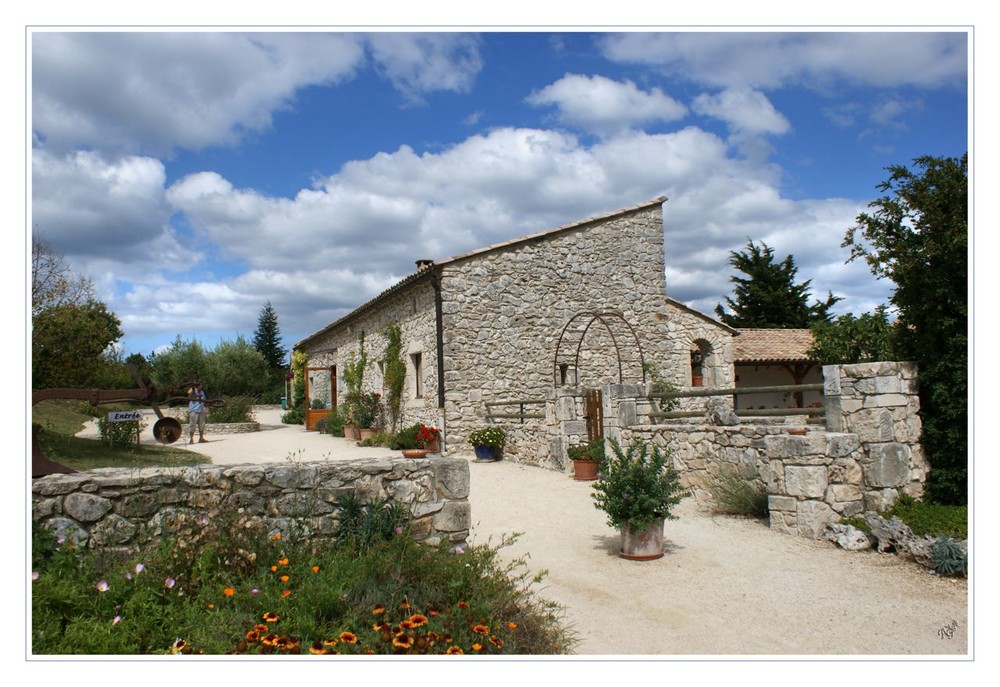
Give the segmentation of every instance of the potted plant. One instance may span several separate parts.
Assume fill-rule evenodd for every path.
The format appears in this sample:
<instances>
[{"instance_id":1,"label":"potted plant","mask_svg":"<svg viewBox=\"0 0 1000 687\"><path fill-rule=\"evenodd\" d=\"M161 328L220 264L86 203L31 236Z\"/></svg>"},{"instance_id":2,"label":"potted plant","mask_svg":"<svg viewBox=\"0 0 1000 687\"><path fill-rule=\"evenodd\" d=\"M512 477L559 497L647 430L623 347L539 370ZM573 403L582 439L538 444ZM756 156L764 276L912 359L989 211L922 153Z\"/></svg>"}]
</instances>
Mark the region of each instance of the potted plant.
<instances>
[{"instance_id":1,"label":"potted plant","mask_svg":"<svg viewBox=\"0 0 1000 687\"><path fill-rule=\"evenodd\" d=\"M381 395L373 392L366 392L361 394L356 406L356 419L359 430L360 438L363 441L375 435L382 419L383 408L381 402Z\"/></svg>"},{"instance_id":2,"label":"potted plant","mask_svg":"<svg viewBox=\"0 0 1000 687\"><path fill-rule=\"evenodd\" d=\"M624 452L616 440L611 440L613 455L606 458L599 468L598 478L592 493L596 507L608 514L608 524L621 532L622 545L619 556L633 560L653 560L663 556L663 528L665 519L676 519L670 509L680 502L684 492L678 476L670 464L670 456L654 445L651 450L643 440L635 438Z\"/></svg>"},{"instance_id":3,"label":"potted plant","mask_svg":"<svg viewBox=\"0 0 1000 687\"><path fill-rule=\"evenodd\" d=\"M574 469L574 479L581 481L592 481L597 478L599 466L605 457L604 438L590 440L585 444L575 445L567 447L567 455L573 461Z\"/></svg>"},{"instance_id":4,"label":"potted plant","mask_svg":"<svg viewBox=\"0 0 1000 687\"><path fill-rule=\"evenodd\" d=\"M474 447L477 461L484 462L491 462L498 461L502 458L502 454L506 439L505 433L501 428L494 426L489 426L472 431L469 436L469 443Z\"/></svg>"},{"instance_id":5,"label":"potted plant","mask_svg":"<svg viewBox=\"0 0 1000 687\"><path fill-rule=\"evenodd\" d=\"M441 452L440 445L441 433L440 429L432 426L420 425L420 429L417 433L417 439L422 448L427 450L428 453L436 454Z\"/></svg>"}]
</instances>

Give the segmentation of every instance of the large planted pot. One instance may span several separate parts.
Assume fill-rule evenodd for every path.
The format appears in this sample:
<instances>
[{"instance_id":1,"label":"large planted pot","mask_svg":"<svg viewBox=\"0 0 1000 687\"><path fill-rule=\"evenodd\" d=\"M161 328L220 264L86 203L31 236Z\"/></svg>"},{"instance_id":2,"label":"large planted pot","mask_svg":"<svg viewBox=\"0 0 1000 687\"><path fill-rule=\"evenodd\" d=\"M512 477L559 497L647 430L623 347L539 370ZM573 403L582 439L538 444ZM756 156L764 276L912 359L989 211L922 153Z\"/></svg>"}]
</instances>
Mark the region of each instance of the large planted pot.
<instances>
[{"instance_id":1,"label":"large planted pot","mask_svg":"<svg viewBox=\"0 0 1000 687\"><path fill-rule=\"evenodd\" d=\"M621 534L622 546L618 556L631 560L641 561L654 560L664 556L663 549L664 517L657 517L646 528L633 529L627 524L622 527Z\"/></svg>"},{"instance_id":2,"label":"large planted pot","mask_svg":"<svg viewBox=\"0 0 1000 687\"><path fill-rule=\"evenodd\" d=\"M482 462L495 462L500 460L502 456L502 447L492 446L481 446L474 446L474 449L477 461Z\"/></svg>"},{"instance_id":3,"label":"large planted pot","mask_svg":"<svg viewBox=\"0 0 1000 687\"><path fill-rule=\"evenodd\" d=\"M574 479L578 481L592 481L597 479L599 462L594 460L583 460L573 459L574 473Z\"/></svg>"},{"instance_id":4,"label":"large planted pot","mask_svg":"<svg viewBox=\"0 0 1000 687\"><path fill-rule=\"evenodd\" d=\"M360 441L364 441L373 437L376 435L377 431L375 428L358 428L359 437L358 437Z\"/></svg>"},{"instance_id":5,"label":"large planted pot","mask_svg":"<svg viewBox=\"0 0 1000 687\"><path fill-rule=\"evenodd\" d=\"M345 424L343 427L344 437L346 439L353 440L357 440L360 438L358 426L354 425L349 425Z\"/></svg>"}]
</instances>

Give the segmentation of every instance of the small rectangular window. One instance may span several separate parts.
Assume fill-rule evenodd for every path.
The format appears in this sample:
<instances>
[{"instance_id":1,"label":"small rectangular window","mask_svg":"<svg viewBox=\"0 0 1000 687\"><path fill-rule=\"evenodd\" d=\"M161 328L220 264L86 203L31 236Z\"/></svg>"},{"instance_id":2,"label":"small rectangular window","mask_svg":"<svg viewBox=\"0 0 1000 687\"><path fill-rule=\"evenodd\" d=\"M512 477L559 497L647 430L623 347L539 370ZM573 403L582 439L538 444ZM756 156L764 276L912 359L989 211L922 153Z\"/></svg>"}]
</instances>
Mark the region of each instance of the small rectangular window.
<instances>
[{"instance_id":1,"label":"small rectangular window","mask_svg":"<svg viewBox=\"0 0 1000 687\"><path fill-rule=\"evenodd\" d=\"M423 398L423 382L422 359L422 353L413 353L411 356L411 360L414 372L414 398Z\"/></svg>"}]
</instances>

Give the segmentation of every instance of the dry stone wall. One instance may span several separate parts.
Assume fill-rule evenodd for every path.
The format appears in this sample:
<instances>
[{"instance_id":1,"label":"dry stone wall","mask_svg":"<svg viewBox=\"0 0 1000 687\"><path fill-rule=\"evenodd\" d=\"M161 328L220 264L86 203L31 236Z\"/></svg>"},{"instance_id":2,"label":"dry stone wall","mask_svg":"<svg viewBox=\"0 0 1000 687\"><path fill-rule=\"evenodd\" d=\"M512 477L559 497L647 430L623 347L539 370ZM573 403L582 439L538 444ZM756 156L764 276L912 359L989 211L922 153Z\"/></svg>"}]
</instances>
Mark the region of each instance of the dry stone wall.
<instances>
[{"instance_id":1,"label":"dry stone wall","mask_svg":"<svg viewBox=\"0 0 1000 687\"><path fill-rule=\"evenodd\" d=\"M335 531L337 504L344 495L354 493L366 500L380 498L403 504L410 513L410 528L416 538L433 544L443 541L465 542L471 525L469 497L469 465L466 460L445 458L421 459L384 458L320 463L129 469L114 468L98 469L67 475L52 475L32 480L32 518L34 525L47 527L65 539L90 548L130 549L165 536L180 522L206 523L223 513L238 513L249 522L262 522L271 533L329 539Z\"/></svg>"}]
</instances>

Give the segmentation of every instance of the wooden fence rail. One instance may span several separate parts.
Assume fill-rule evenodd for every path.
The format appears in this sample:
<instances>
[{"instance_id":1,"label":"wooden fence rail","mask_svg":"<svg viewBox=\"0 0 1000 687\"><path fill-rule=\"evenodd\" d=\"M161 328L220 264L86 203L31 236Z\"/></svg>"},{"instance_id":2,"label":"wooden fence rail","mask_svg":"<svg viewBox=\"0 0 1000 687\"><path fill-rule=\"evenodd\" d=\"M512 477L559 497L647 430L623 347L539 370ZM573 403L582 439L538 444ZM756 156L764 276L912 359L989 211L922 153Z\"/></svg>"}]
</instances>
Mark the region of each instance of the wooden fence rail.
<instances>
[{"instance_id":1,"label":"wooden fence rail","mask_svg":"<svg viewBox=\"0 0 1000 687\"><path fill-rule=\"evenodd\" d=\"M518 419L522 425L526 419L545 419L545 413L525 413L525 405L546 405L546 400L528 399L515 399L517 400L486 402L486 419L491 422L497 419ZM518 406L519 412L515 413L494 413L492 408L499 406L513 406Z\"/></svg>"},{"instance_id":2,"label":"wooden fence rail","mask_svg":"<svg viewBox=\"0 0 1000 687\"><path fill-rule=\"evenodd\" d=\"M824 387L822 383L811 384L768 386L764 387L712 388L671 392L654 392L648 397L652 399L674 399L721 396L732 396L735 404L736 396L772 393L786 393L812 391L822 392ZM824 408L735 409L737 415L747 417L774 417L800 415L809 415L811 420L821 419L825 412ZM648 414L650 418L672 418L699 417L704 415L704 411L653 411Z\"/></svg>"}]
</instances>

